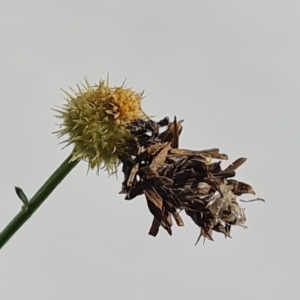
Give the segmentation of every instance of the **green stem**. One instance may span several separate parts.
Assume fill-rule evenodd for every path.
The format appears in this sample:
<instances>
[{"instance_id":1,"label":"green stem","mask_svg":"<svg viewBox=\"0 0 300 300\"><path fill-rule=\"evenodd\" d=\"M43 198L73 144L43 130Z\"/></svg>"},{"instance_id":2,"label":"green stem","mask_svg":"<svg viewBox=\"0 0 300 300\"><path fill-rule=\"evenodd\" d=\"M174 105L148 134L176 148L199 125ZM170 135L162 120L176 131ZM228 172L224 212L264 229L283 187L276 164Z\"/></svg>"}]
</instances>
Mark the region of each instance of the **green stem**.
<instances>
[{"instance_id":1,"label":"green stem","mask_svg":"<svg viewBox=\"0 0 300 300\"><path fill-rule=\"evenodd\" d=\"M79 162L78 160L74 161L70 161L73 155L70 155L58 168L43 185L36 193L28 203L28 206L24 206L21 210L4 229L0 234L0 250L6 243L17 231L33 214L38 208L58 185Z\"/></svg>"}]
</instances>

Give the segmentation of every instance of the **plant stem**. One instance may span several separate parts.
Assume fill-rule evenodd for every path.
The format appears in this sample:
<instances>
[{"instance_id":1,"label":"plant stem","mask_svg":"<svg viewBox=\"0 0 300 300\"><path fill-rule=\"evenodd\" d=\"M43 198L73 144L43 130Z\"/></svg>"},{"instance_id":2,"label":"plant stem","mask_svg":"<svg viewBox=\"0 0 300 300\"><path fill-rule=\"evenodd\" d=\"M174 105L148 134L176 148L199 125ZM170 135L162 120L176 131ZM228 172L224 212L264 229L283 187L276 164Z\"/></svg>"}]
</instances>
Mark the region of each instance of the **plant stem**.
<instances>
[{"instance_id":1,"label":"plant stem","mask_svg":"<svg viewBox=\"0 0 300 300\"><path fill-rule=\"evenodd\" d=\"M28 203L28 206L23 206L21 210L3 230L0 234L0 250L7 242L17 231L33 214L38 208L58 185L69 173L78 163L78 160L74 161L70 161L73 155L70 155L58 168L42 186L36 193Z\"/></svg>"}]
</instances>

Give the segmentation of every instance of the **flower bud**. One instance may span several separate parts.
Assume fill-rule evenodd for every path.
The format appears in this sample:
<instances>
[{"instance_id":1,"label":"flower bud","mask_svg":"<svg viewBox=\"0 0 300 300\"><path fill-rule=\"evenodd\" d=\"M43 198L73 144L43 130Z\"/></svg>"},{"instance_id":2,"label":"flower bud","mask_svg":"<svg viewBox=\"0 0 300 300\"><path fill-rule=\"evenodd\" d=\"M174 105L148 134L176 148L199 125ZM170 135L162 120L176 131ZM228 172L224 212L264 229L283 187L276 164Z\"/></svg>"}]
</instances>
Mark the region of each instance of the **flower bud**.
<instances>
[{"instance_id":1,"label":"flower bud","mask_svg":"<svg viewBox=\"0 0 300 300\"><path fill-rule=\"evenodd\" d=\"M88 161L90 168L99 170L102 166L110 173L116 172L119 161L119 157L123 152L126 144L133 139L127 127L134 119L147 119L147 117L141 108L142 93L138 93L123 86L111 88L106 81L100 80L99 85L90 85L86 77L84 82L81 88L78 84L78 91L72 90L74 95L64 91L67 103L63 105L60 110L53 109L59 113L58 118L63 119L59 129L56 133L60 137L68 134L67 145L74 144L72 160L82 159Z\"/></svg>"}]
</instances>

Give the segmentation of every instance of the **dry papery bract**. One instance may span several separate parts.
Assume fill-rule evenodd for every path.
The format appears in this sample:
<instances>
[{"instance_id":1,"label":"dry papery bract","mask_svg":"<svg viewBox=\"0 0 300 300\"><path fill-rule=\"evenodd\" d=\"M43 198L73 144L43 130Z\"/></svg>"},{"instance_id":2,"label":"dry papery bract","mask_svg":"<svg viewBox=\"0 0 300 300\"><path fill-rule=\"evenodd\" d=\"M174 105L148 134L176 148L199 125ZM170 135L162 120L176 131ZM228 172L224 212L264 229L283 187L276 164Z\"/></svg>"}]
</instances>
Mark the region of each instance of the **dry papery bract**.
<instances>
[{"instance_id":1,"label":"dry papery bract","mask_svg":"<svg viewBox=\"0 0 300 300\"><path fill-rule=\"evenodd\" d=\"M123 164L122 170L125 176L120 193L126 194L125 200L130 200L139 195L145 195L149 210L153 216L153 221L149 233L152 237L157 235L161 226L172 236L171 228L174 220L178 226L185 226L179 212L184 211L200 229L200 234L196 244L202 235L205 239L213 240L213 231L223 233L226 237L230 237L231 225L237 225L244 226L246 219L244 209L240 205L238 197L243 194L255 194L253 188L248 184L233 179L236 169L245 162L247 158L239 158L226 168L222 169L220 160L227 160L229 156L220 153L218 148L198 151L179 149L179 137L182 130L182 121L177 121L175 116L173 123L167 117L158 122L151 120L135 120L129 125L129 129L136 142L127 146L128 148L120 158Z\"/></svg>"}]
</instances>

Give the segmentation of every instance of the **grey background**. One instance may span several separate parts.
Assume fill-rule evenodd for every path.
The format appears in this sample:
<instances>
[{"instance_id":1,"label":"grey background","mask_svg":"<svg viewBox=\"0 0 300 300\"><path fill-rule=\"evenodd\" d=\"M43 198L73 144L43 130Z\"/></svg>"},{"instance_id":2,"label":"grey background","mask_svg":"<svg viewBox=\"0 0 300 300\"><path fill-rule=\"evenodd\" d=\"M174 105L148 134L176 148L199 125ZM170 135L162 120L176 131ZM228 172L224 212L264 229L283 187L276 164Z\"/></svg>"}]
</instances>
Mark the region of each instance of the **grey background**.
<instances>
[{"instance_id":1,"label":"grey background","mask_svg":"<svg viewBox=\"0 0 300 300\"><path fill-rule=\"evenodd\" d=\"M21 186L30 197L67 156L72 148L62 149L52 131L57 129L51 108L64 102L61 88L73 87L87 75L92 84L109 73L112 85L120 85L126 77L128 86L138 91L145 90L144 109L149 114L161 118L167 115L185 120L181 143L182 148L199 149L218 147L229 156L231 161L241 156L248 157L248 161L238 171L237 178L253 185L259 196L265 198L267 203L246 203L248 229L233 228L233 239L225 240L223 236L215 234L215 241L193 247L200 230L184 215L186 227L175 229L171 238L162 230L156 239L147 235L152 219L143 196L127 203L119 193L122 179L121 172L118 180L102 172L98 178L93 171L86 176L87 164L82 161L55 191L41 208L0 252L0 296L2 300L21 299L146 299L298 299L300 294L299 277L299 179L300 39L300 2L271 0L227 1L8 1L1 0L0 5L0 126L1 130L0 181L0 226L4 227L22 206L14 192L14 185Z\"/></svg>"}]
</instances>

